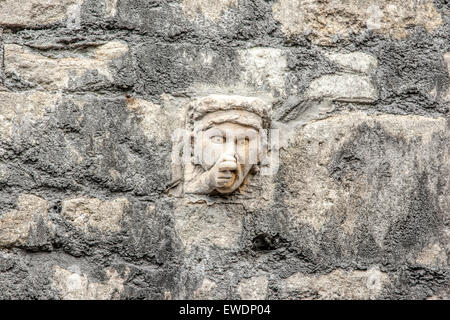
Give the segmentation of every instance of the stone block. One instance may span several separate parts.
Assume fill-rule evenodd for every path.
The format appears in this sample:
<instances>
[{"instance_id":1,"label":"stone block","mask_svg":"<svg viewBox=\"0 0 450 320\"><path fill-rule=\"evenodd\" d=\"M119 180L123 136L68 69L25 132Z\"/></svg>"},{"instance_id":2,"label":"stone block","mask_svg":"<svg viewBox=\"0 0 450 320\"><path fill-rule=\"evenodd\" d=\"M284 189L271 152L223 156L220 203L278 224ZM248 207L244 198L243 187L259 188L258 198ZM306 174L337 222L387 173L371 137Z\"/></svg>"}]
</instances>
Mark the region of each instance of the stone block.
<instances>
[{"instance_id":1,"label":"stone block","mask_svg":"<svg viewBox=\"0 0 450 320\"><path fill-rule=\"evenodd\" d=\"M29 194L23 194L18 197L17 204L17 208L0 215L0 247L11 247L15 246L38 247L48 245L53 235L53 228L48 215L48 202L42 198Z\"/></svg>"},{"instance_id":2,"label":"stone block","mask_svg":"<svg viewBox=\"0 0 450 320\"><path fill-rule=\"evenodd\" d=\"M365 1L353 0L345 2L334 0L319 1L315 0L279 0L273 6L273 15L275 19L281 22L283 31L287 36L308 35L314 42L322 44L329 44L335 36L347 37L352 33L358 33L368 30L391 36L396 39L405 38L407 34L407 26L412 25L423 25L430 33L442 24L443 19L431 0L426 0L419 3L413 0L402 1L398 0L375 0Z\"/></svg>"},{"instance_id":3,"label":"stone block","mask_svg":"<svg viewBox=\"0 0 450 320\"><path fill-rule=\"evenodd\" d=\"M76 90L90 88L104 88L112 85L117 74L111 67L112 62L124 56L128 51L128 46L124 43L116 41L104 43L98 46L87 49L84 53L76 54L68 52L55 56L50 56L38 50L34 50L28 47L16 44L4 44L4 56L5 72L11 76L12 75L31 86L41 89L50 90Z\"/></svg>"},{"instance_id":4,"label":"stone block","mask_svg":"<svg viewBox=\"0 0 450 320\"><path fill-rule=\"evenodd\" d=\"M80 18L73 15L77 13L84 0L5 0L0 2L0 27L11 27L32 28L42 26L46 26L72 19Z\"/></svg>"},{"instance_id":5,"label":"stone block","mask_svg":"<svg viewBox=\"0 0 450 320\"><path fill-rule=\"evenodd\" d=\"M62 214L71 224L85 232L89 232L91 228L96 231L107 233L119 232L121 229L121 224L124 212L128 204L127 198L119 198L109 201L104 201L94 198L76 198L62 201Z\"/></svg>"},{"instance_id":6,"label":"stone block","mask_svg":"<svg viewBox=\"0 0 450 320\"><path fill-rule=\"evenodd\" d=\"M245 279L241 280L238 286L238 292L242 300L265 300L267 297L268 285L268 281L267 277L263 276L251 277L253 278Z\"/></svg>"},{"instance_id":7,"label":"stone block","mask_svg":"<svg viewBox=\"0 0 450 320\"><path fill-rule=\"evenodd\" d=\"M375 267L365 271L347 271L338 269L328 274L322 275L310 275L297 273L288 278L283 281L283 290L286 298L312 300L331 300L352 299L367 300L380 298L384 287L390 283L388 275L380 271Z\"/></svg>"}]
</instances>

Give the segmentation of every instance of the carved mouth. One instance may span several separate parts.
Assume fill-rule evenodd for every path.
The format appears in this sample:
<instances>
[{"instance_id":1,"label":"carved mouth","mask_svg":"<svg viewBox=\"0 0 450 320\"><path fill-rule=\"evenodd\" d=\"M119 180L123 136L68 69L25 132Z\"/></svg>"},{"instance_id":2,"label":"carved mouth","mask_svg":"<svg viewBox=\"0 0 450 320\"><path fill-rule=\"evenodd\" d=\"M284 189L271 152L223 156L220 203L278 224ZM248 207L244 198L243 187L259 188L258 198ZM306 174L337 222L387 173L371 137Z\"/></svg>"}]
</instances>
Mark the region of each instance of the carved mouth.
<instances>
[{"instance_id":1,"label":"carved mouth","mask_svg":"<svg viewBox=\"0 0 450 320\"><path fill-rule=\"evenodd\" d=\"M228 183L224 186L224 188L228 188L232 187L235 182L237 175L236 171L231 171L232 177Z\"/></svg>"},{"instance_id":2,"label":"carved mouth","mask_svg":"<svg viewBox=\"0 0 450 320\"><path fill-rule=\"evenodd\" d=\"M235 184L239 183L242 172L240 167L238 166L239 167L235 170L231 171L232 175L232 177L228 183L222 187L216 189L218 192L226 194L233 192L237 187L237 185Z\"/></svg>"}]
</instances>

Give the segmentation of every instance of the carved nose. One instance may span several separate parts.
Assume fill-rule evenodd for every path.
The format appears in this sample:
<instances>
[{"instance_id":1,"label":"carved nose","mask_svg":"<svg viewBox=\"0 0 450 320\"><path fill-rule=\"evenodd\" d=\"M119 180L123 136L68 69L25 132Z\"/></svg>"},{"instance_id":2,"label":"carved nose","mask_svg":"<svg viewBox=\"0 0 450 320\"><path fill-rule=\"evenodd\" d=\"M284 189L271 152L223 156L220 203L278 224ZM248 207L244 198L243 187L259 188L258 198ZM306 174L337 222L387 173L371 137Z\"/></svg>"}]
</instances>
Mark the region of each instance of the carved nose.
<instances>
[{"instance_id":1,"label":"carved nose","mask_svg":"<svg viewBox=\"0 0 450 320\"><path fill-rule=\"evenodd\" d=\"M226 147L226 154L231 156L234 157L235 160L237 160L236 157L236 148L235 143L228 143Z\"/></svg>"}]
</instances>

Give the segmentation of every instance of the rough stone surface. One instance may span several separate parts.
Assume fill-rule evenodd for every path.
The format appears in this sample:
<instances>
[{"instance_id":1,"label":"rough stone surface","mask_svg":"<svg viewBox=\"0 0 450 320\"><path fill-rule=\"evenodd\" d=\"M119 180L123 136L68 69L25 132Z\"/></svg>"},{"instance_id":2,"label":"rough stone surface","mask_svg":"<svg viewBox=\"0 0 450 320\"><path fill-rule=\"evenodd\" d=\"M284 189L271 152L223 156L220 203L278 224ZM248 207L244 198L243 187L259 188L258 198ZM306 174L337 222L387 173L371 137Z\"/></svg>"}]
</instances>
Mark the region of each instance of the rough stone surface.
<instances>
[{"instance_id":1,"label":"rough stone surface","mask_svg":"<svg viewBox=\"0 0 450 320\"><path fill-rule=\"evenodd\" d=\"M359 52L353 52L345 54L337 53L331 53L327 54L328 58L339 66L343 72L369 74L375 70L377 66L378 62L375 57L365 53Z\"/></svg>"},{"instance_id":2,"label":"rough stone surface","mask_svg":"<svg viewBox=\"0 0 450 320\"><path fill-rule=\"evenodd\" d=\"M256 87L264 87L278 95L283 94L285 90L285 74L287 70L287 60L285 55L282 50L269 48L254 48L250 49L239 51L241 64L244 69L244 71L241 76L244 83L248 83Z\"/></svg>"},{"instance_id":3,"label":"rough stone surface","mask_svg":"<svg viewBox=\"0 0 450 320\"><path fill-rule=\"evenodd\" d=\"M361 52L356 52L347 54L331 53L326 56L339 67L337 74L331 75L324 75L312 81L309 87L306 91L305 96L312 99L327 99L335 101L363 103L374 102L377 97L377 92L370 75L374 72L377 65L377 61L375 57Z\"/></svg>"},{"instance_id":4,"label":"rough stone surface","mask_svg":"<svg viewBox=\"0 0 450 320\"><path fill-rule=\"evenodd\" d=\"M449 77L450 79L450 52L448 52L444 54L444 59L447 66ZM450 102L450 85L447 94L444 99L445 99L446 102Z\"/></svg>"},{"instance_id":5,"label":"rough stone surface","mask_svg":"<svg viewBox=\"0 0 450 320\"><path fill-rule=\"evenodd\" d=\"M283 284L283 289L288 297L295 299L324 299L328 300L345 299L377 299L385 286L389 285L389 277L375 268L365 271L347 271L339 269L328 274L324 275L306 275L299 273L293 275L285 280Z\"/></svg>"},{"instance_id":6,"label":"rough stone surface","mask_svg":"<svg viewBox=\"0 0 450 320\"><path fill-rule=\"evenodd\" d=\"M389 239L389 233L394 228L393 223L408 223L412 212L419 211L428 224L439 224L446 220L445 215L448 209L448 200L445 195L447 188L441 178L449 173L448 146L445 142L449 139L448 125L445 119L433 119L414 116L369 116L359 113L350 113L305 125L287 151L281 154L282 162L288 165L281 170L282 183L286 183L286 190L281 193L292 213L291 217L296 217L300 223L309 225L318 231L330 224L338 223L343 233L337 236L344 241L347 236L362 228L369 233L374 246L371 250L378 250L396 239ZM412 246L428 239L424 232L423 241L417 232L413 238L403 241ZM427 208L428 212L424 211L423 202L430 194L434 200ZM419 184L425 191L417 190ZM423 197L420 201L414 199Z\"/></svg>"},{"instance_id":7,"label":"rough stone surface","mask_svg":"<svg viewBox=\"0 0 450 320\"><path fill-rule=\"evenodd\" d=\"M180 3L183 10L189 17L193 18L197 17L201 13L210 20L216 21L220 18L223 13L223 11L230 7L230 6L237 5L238 0L220 0L211 2L206 0L184 0Z\"/></svg>"},{"instance_id":8,"label":"rough stone surface","mask_svg":"<svg viewBox=\"0 0 450 320\"><path fill-rule=\"evenodd\" d=\"M81 274L79 270L66 270L56 265L52 281L52 287L61 292L61 300L115 300L120 298L120 294L123 289L123 285L124 279L121 278L115 270L110 270L108 269L105 271L107 279L106 283L99 283L94 281L90 281L86 275ZM72 269L77 269L76 267Z\"/></svg>"},{"instance_id":9,"label":"rough stone surface","mask_svg":"<svg viewBox=\"0 0 450 320\"><path fill-rule=\"evenodd\" d=\"M368 1L354 0L344 2L336 0L317 1L313 0L280 0L273 5L274 17L282 23L284 32L289 35L308 33L314 41L325 43L329 42L333 36L346 36L350 33L356 33L366 29L388 34L396 38L403 38L407 36L407 25L422 25L430 32L437 28L442 22L442 17L431 0L417 2L413 0L404 1L372 0Z\"/></svg>"},{"instance_id":10,"label":"rough stone surface","mask_svg":"<svg viewBox=\"0 0 450 320\"><path fill-rule=\"evenodd\" d=\"M162 143L172 139L171 138L175 130L183 127L184 123L183 112L173 107L169 102L162 106L142 99L127 99L127 105L129 110L136 114L136 119L139 123L141 129L147 138Z\"/></svg>"},{"instance_id":11,"label":"rough stone surface","mask_svg":"<svg viewBox=\"0 0 450 320\"><path fill-rule=\"evenodd\" d=\"M192 246L204 244L211 246L216 246L220 248L234 248L237 246L242 229L242 215L230 208L219 206L215 206L207 207L193 204L187 205L190 201L186 200L185 204L181 204L177 205L177 209L174 213L175 221L175 229L181 241L188 251Z\"/></svg>"},{"instance_id":12,"label":"rough stone surface","mask_svg":"<svg viewBox=\"0 0 450 320\"><path fill-rule=\"evenodd\" d=\"M53 110L59 97L58 95L42 91L34 91L21 93L13 92L0 92L0 99L2 102L2 107L0 110L0 134L5 139L9 137L13 132L13 130L23 130L24 127L30 127L37 120L43 118L45 112Z\"/></svg>"},{"instance_id":13,"label":"rough stone surface","mask_svg":"<svg viewBox=\"0 0 450 320\"><path fill-rule=\"evenodd\" d=\"M449 2L444 0L402 1L275 0L82 0L0 0L0 299L394 299L446 299L450 297L449 107ZM171 196L174 183L172 133L175 128L185 128L187 106L195 99L213 95L236 95L261 99L271 107L271 127L280 139L269 153L280 160L273 176L255 170L233 197L184 199Z\"/></svg>"},{"instance_id":14,"label":"rough stone surface","mask_svg":"<svg viewBox=\"0 0 450 320\"><path fill-rule=\"evenodd\" d=\"M5 0L0 2L0 26L9 27L35 27L45 25L49 25L72 18L73 19L73 13L77 11L75 8L80 7L84 0Z\"/></svg>"},{"instance_id":15,"label":"rough stone surface","mask_svg":"<svg viewBox=\"0 0 450 320\"><path fill-rule=\"evenodd\" d=\"M420 264L430 266L447 266L448 257L445 249L441 247L441 245L437 242L434 243L431 243L426 247L423 250L417 257L416 261Z\"/></svg>"},{"instance_id":16,"label":"rough stone surface","mask_svg":"<svg viewBox=\"0 0 450 320\"><path fill-rule=\"evenodd\" d=\"M376 99L377 95L376 91L369 78L365 76L355 75L349 75L329 75L323 76L318 79L313 81L306 92L306 96L313 99L322 98L329 99L334 101L351 102L372 102Z\"/></svg>"},{"instance_id":17,"label":"rough stone surface","mask_svg":"<svg viewBox=\"0 0 450 320\"><path fill-rule=\"evenodd\" d=\"M121 228L121 224L123 215L128 203L127 198L119 198L109 201L102 201L98 199L75 198L77 199L64 200L62 203L62 208L61 213L70 223L86 232L91 228L104 232L119 232Z\"/></svg>"},{"instance_id":18,"label":"rough stone surface","mask_svg":"<svg viewBox=\"0 0 450 320\"><path fill-rule=\"evenodd\" d=\"M18 197L17 204L17 209L9 211L0 215L0 247L24 246L29 247L36 246L36 247L48 245L49 243L52 231L52 226L48 216L48 204L46 200L32 195L23 194Z\"/></svg>"},{"instance_id":19,"label":"rough stone surface","mask_svg":"<svg viewBox=\"0 0 450 320\"><path fill-rule=\"evenodd\" d=\"M249 279L244 279L239 283L238 287L238 291L241 299L246 300L262 300L266 299L267 295L268 279L264 276L257 277L253 277Z\"/></svg>"},{"instance_id":20,"label":"rough stone surface","mask_svg":"<svg viewBox=\"0 0 450 320\"><path fill-rule=\"evenodd\" d=\"M197 299L202 300L206 300L214 298L213 290L217 287L216 283L208 279L204 279L200 286L194 293L194 298Z\"/></svg>"},{"instance_id":21,"label":"rough stone surface","mask_svg":"<svg viewBox=\"0 0 450 320\"><path fill-rule=\"evenodd\" d=\"M14 44L6 44L4 56L5 71L25 82L35 87L43 89L76 89L87 80L90 82L87 85L105 86L113 82L113 75L108 66L111 61L124 55L128 50L127 45L119 42L110 42L97 47L77 56L76 54L70 53L65 57L54 57L45 55L26 47Z\"/></svg>"}]
</instances>

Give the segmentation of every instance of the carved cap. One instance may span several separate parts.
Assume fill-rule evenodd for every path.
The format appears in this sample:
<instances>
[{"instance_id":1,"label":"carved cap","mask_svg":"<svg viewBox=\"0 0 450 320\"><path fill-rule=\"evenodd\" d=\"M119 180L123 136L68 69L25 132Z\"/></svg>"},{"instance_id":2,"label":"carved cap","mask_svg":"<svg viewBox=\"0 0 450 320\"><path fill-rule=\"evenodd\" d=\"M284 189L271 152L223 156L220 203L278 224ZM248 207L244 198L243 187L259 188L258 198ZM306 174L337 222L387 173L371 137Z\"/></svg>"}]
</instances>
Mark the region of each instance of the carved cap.
<instances>
[{"instance_id":1,"label":"carved cap","mask_svg":"<svg viewBox=\"0 0 450 320\"><path fill-rule=\"evenodd\" d=\"M233 95L211 95L196 99L190 102L188 109L188 118L191 125L196 121L200 120L205 116L212 113L219 112L221 113L225 111L237 111L233 118L236 119L232 122L238 122L242 121L242 124L248 125L244 116L239 115L239 111L244 111L256 115L262 119L262 128L268 128L270 124L270 114L271 110L270 105L265 102L261 99L254 97L248 97Z\"/></svg>"}]
</instances>

